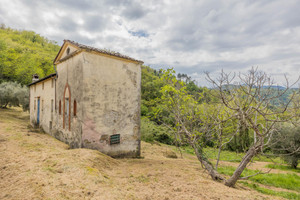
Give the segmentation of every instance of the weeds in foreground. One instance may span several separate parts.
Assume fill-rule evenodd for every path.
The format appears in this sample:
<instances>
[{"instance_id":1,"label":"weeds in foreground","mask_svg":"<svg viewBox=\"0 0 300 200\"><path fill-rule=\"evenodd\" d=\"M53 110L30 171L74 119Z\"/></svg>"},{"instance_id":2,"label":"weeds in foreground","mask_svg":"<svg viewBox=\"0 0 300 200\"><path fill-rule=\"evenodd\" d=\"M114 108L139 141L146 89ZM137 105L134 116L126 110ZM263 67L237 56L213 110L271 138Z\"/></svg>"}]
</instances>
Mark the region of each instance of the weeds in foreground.
<instances>
[{"instance_id":1,"label":"weeds in foreground","mask_svg":"<svg viewBox=\"0 0 300 200\"><path fill-rule=\"evenodd\" d=\"M300 194L298 194L291 192L280 191L276 191L261 187L254 183L250 183L243 181L244 182L240 182L244 185L261 193L269 195L277 196L282 197L288 199L300 199Z\"/></svg>"},{"instance_id":2,"label":"weeds in foreground","mask_svg":"<svg viewBox=\"0 0 300 200\"><path fill-rule=\"evenodd\" d=\"M286 174L280 174L269 173L265 174L260 174L249 178L249 180L265 185L267 185L285 189L294 190L300 192L300 177L296 174L292 173ZM223 167L219 167L217 172L227 175L232 175L235 170L235 167L230 166L227 166ZM242 176L248 176L256 173L260 171L256 170L245 169L243 173L242 172Z\"/></svg>"}]
</instances>

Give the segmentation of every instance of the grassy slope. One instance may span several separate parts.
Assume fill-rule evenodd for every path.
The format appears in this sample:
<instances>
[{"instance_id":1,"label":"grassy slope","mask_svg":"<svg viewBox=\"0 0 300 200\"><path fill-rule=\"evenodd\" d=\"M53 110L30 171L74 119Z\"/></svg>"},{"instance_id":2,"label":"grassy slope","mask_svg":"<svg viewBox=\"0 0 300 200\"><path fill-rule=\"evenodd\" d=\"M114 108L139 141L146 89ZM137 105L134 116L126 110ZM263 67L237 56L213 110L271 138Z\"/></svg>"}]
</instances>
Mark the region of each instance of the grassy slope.
<instances>
[{"instance_id":1,"label":"grassy slope","mask_svg":"<svg viewBox=\"0 0 300 200\"><path fill-rule=\"evenodd\" d=\"M293 190L300 192L300 176L295 173L282 173L278 174L274 173L268 173L266 174L260 174L256 176L249 178L249 180L266 185L274 186L275 187ZM231 166L227 166L225 167L220 167L218 170L220 173L228 175L232 175L235 169L236 168ZM242 176L247 176L252 175L259 172L258 170L254 170L246 169L242 174Z\"/></svg>"},{"instance_id":2,"label":"grassy slope","mask_svg":"<svg viewBox=\"0 0 300 200\"><path fill-rule=\"evenodd\" d=\"M243 153L238 153L230 151L224 150L222 150L220 156L220 161L233 162L237 163L241 162L242 159L245 154ZM269 162L273 162L280 163L284 162L278 157L274 158L268 158L265 156L254 157L254 161ZM215 160L217 157L218 151L217 149L208 147L208 148L205 149L206 157L210 159ZM185 152L194 155L194 151L191 147L187 146L180 148Z\"/></svg>"},{"instance_id":3,"label":"grassy slope","mask_svg":"<svg viewBox=\"0 0 300 200\"><path fill-rule=\"evenodd\" d=\"M165 152L170 151L170 147L142 143L142 155L145 159L127 159L115 160L96 151L87 149L68 149L67 145L45 134L38 133L28 128L28 115L18 110L0 110L0 173L1 177L0 186L0 199L122 199L277 199L274 197L266 196L244 187L229 188L220 183L212 181L203 170L193 155L185 154L184 159L173 159L164 157Z\"/></svg>"},{"instance_id":4,"label":"grassy slope","mask_svg":"<svg viewBox=\"0 0 300 200\"><path fill-rule=\"evenodd\" d=\"M300 169L299 167L296 169L295 169L288 165L284 165L280 164L282 165L276 164L278 165L272 164L268 164L266 167L273 169L280 169L280 170L293 172L300 173Z\"/></svg>"}]
</instances>

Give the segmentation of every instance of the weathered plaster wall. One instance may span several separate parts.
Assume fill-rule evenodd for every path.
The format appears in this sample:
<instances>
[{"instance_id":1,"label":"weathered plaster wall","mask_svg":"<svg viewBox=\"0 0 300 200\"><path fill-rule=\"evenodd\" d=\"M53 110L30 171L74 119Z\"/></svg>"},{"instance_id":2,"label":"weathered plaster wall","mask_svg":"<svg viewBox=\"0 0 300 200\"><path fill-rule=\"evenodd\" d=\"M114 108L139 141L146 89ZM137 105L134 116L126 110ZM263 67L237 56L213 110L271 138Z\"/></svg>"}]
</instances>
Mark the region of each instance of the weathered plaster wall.
<instances>
[{"instance_id":1,"label":"weathered plaster wall","mask_svg":"<svg viewBox=\"0 0 300 200\"><path fill-rule=\"evenodd\" d=\"M55 116L54 110L54 106L52 111L51 109L51 100L53 100L53 104L54 104L55 94L54 84L52 88L52 79L54 78L50 78L36 84L30 86L30 118L31 124L35 126L37 122L38 96L40 99L40 124L39 122L40 127L42 127L45 132L50 132L50 122L52 122L52 128L53 126L53 120ZM44 84L44 90L42 86L42 85Z\"/></svg>"},{"instance_id":2,"label":"weathered plaster wall","mask_svg":"<svg viewBox=\"0 0 300 200\"><path fill-rule=\"evenodd\" d=\"M141 65L119 59L112 58L105 56L100 56L94 53L84 52L80 54L82 56L84 65L83 76L83 96L82 103L84 108L83 113L82 142L83 147L96 149L114 157L135 157L140 155L140 107ZM121 140L120 144L110 145L109 137L114 134L120 134Z\"/></svg>"},{"instance_id":3,"label":"weathered plaster wall","mask_svg":"<svg viewBox=\"0 0 300 200\"><path fill-rule=\"evenodd\" d=\"M82 114L83 106L82 102L83 94L83 87L82 83L83 77L83 65L82 58L79 54L57 65L57 71L58 75L56 89L56 112L57 119L56 117L55 124L56 130L51 132L51 135L64 142L68 144L73 148L78 148L82 147L82 142L81 138L82 130ZM63 129L63 116L64 112L63 108L64 92L67 83L70 89L71 95L70 99L71 99L70 119L70 123L71 129L69 130L68 123ZM77 103L77 114L78 115L74 116L74 99ZM61 116L59 113L59 101L61 101Z\"/></svg>"},{"instance_id":4,"label":"weathered plaster wall","mask_svg":"<svg viewBox=\"0 0 300 200\"><path fill-rule=\"evenodd\" d=\"M41 116L43 127L45 126L45 131L74 148L86 147L87 148L95 149L114 157L135 157L140 156L140 109L141 75L141 65L133 62L92 52L83 51L57 65L56 94L52 88L50 97L45 96L44 99L56 98L54 112L51 114L51 100L44 101L44 110ZM65 123L63 123L64 111L64 97L67 85L70 91L70 130L67 118L65 118ZM120 144L110 144L110 136L116 134L120 134ZM50 130L46 125L51 118L53 128ZM77 113L74 117L74 99L77 103ZM39 89L39 84L37 84L37 94L41 93ZM61 114L59 114L59 102L61 102ZM33 114L31 117L32 121L37 118ZM31 86L31 94L36 95ZM31 97L31 104L33 104L34 97ZM47 117L42 116L43 113L47 113ZM31 105L32 110L35 105ZM71 48L71 52L75 50ZM50 95L46 93L42 95ZM31 112L36 114L36 111Z\"/></svg>"}]
</instances>

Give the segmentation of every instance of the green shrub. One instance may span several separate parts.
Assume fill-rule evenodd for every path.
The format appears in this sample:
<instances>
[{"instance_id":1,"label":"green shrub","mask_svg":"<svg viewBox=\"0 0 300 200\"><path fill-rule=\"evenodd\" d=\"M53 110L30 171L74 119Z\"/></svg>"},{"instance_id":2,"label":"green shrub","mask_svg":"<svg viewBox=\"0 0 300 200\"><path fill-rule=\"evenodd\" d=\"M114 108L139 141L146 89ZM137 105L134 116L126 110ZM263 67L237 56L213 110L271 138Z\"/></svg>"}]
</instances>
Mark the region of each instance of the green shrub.
<instances>
[{"instance_id":1,"label":"green shrub","mask_svg":"<svg viewBox=\"0 0 300 200\"><path fill-rule=\"evenodd\" d=\"M24 110L28 110L29 108L29 92L27 87L26 86L22 86L19 84L15 82L4 82L0 84L0 107L5 108L8 106L22 106Z\"/></svg>"},{"instance_id":2,"label":"green shrub","mask_svg":"<svg viewBox=\"0 0 300 200\"><path fill-rule=\"evenodd\" d=\"M170 134L168 129L162 125L158 125L154 122L145 117L142 117L141 120L141 138L143 141L150 142L157 141L165 144L169 144L169 145L173 144L173 139L171 135Z\"/></svg>"},{"instance_id":3,"label":"green shrub","mask_svg":"<svg viewBox=\"0 0 300 200\"><path fill-rule=\"evenodd\" d=\"M273 152L279 155L281 155L284 160L288 163L289 163L292 168L296 169L299 161L300 159L300 150L299 152L300 144L300 127L294 127L291 125L287 125L283 127L278 131L279 132L274 133L273 140L274 145L272 147Z\"/></svg>"}]
</instances>

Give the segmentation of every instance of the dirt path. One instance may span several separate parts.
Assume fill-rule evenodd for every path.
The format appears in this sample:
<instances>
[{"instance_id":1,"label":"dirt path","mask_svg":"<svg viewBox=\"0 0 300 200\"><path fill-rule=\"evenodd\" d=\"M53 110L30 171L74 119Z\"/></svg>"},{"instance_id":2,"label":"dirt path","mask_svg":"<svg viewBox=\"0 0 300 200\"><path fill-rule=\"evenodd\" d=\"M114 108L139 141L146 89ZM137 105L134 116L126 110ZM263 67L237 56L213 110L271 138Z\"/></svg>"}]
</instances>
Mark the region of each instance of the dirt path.
<instances>
[{"instance_id":1,"label":"dirt path","mask_svg":"<svg viewBox=\"0 0 300 200\"><path fill-rule=\"evenodd\" d=\"M18 110L0 110L0 199L152 199L247 199L277 199L274 197L261 194L243 187L229 188L220 183L212 181L201 168L198 162L194 159L176 159L166 158L162 155L168 150L167 147L142 143L142 155L145 159L125 159L115 160L94 150L82 149L68 149L67 145L47 135L36 132L32 132L28 127L28 115Z\"/></svg>"}]
</instances>

